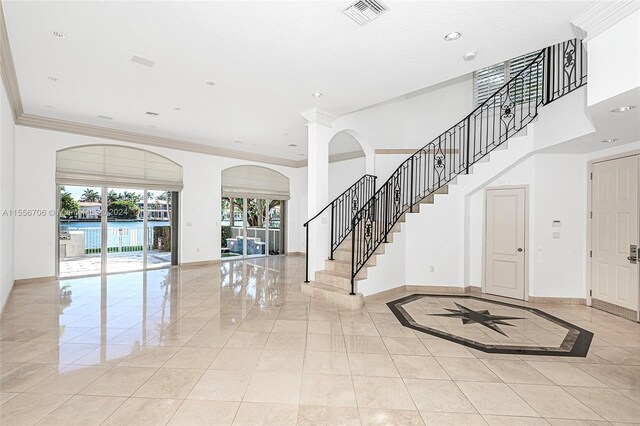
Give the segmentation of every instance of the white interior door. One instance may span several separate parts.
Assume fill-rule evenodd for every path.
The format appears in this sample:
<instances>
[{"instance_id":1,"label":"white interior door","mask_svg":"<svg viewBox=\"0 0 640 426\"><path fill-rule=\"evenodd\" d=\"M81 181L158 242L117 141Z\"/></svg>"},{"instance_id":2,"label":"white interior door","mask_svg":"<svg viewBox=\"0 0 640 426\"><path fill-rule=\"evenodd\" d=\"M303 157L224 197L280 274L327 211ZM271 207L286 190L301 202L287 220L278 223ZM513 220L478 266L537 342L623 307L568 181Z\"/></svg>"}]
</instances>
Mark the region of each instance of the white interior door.
<instances>
[{"instance_id":1,"label":"white interior door","mask_svg":"<svg viewBox=\"0 0 640 426\"><path fill-rule=\"evenodd\" d=\"M526 203L526 190L523 188L487 189L486 198L485 274L485 292L496 295L524 300L525 294L526 215L525 207Z\"/></svg>"},{"instance_id":2,"label":"white interior door","mask_svg":"<svg viewBox=\"0 0 640 426\"><path fill-rule=\"evenodd\" d=\"M638 292L639 280L638 263L632 259L637 257L637 251L630 249L638 243L638 155L593 164L592 170L592 233L591 268L592 298L601 301L634 311L638 311Z\"/></svg>"}]
</instances>

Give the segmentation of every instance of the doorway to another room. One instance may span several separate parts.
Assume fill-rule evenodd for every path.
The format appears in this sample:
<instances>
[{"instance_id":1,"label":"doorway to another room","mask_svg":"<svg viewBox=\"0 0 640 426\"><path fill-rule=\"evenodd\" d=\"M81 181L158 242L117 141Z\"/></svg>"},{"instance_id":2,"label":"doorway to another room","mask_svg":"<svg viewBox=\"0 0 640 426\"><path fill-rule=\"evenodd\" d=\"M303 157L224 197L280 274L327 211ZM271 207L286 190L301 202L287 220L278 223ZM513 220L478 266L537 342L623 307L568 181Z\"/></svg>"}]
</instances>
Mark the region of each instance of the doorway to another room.
<instances>
[{"instance_id":1,"label":"doorway to another room","mask_svg":"<svg viewBox=\"0 0 640 426\"><path fill-rule=\"evenodd\" d=\"M526 269L527 241L527 189L523 187L504 187L506 188L487 189L485 210L484 285L483 291L490 294L522 300L526 299L527 276Z\"/></svg>"},{"instance_id":2,"label":"doorway to another room","mask_svg":"<svg viewBox=\"0 0 640 426\"><path fill-rule=\"evenodd\" d=\"M284 254L284 216L285 202L281 200L274 200L254 198L245 198L223 197L221 205L222 216L221 221L222 232L221 239L221 255L223 259L230 258L248 258Z\"/></svg>"},{"instance_id":3,"label":"doorway to another room","mask_svg":"<svg viewBox=\"0 0 640 426\"><path fill-rule=\"evenodd\" d=\"M56 262L56 276L67 277L134 271L178 265L179 192L182 188L182 174L181 167L167 159L151 152L131 148L107 145L91 145L59 151L57 155L57 183L58 205L57 229L58 239ZM106 185L116 181L122 184L117 186Z\"/></svg>"},{"instance_id":4,"label":"doorway to another room","mask_svg":"<svg viewBox=\"0 0 640 426\"><path fill-rule=\"evenodd\" d=\"M221 256L222 260L237 259L242 259L285 254L286 228L286 202L289 198L289 178L273 170L258 166L237 166L222 171L221 225Z\"/></svg>"},{"instance_id":5,"label":"doorway to another room","mask_svg":"<svg viewBox=\"0 0 640 426\"><path fill-rule=\"evenodd\" d=\"M640 290L640 281L638 251L638 245L640 240L639 217L639 154L624 157L595 162L591 164L590 186L591 194L589 221L591 246L589 254L590 266L590 290L591 306L634 321L640 320L639 308Z\"/></svg>"}]
</instances>

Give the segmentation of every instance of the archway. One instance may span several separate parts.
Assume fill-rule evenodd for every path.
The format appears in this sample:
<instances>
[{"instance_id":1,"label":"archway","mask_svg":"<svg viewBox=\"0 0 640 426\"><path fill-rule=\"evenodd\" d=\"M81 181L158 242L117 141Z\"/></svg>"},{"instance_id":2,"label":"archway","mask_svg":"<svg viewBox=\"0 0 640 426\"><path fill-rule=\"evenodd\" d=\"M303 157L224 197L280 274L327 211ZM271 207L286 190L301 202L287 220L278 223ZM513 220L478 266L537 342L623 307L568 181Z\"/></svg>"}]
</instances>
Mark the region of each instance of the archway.
<instances>
[{"instance_id":1,"label":"archway","mask_svg":"<svg viewBox=\"0 0 640 426\"><path fill-rule=\"evenodd\" d=\"M285 241L286 202L290 197L290 185L289 178L279 172L265 167L250 165L241 165L222 170L221 228L221 258L242 258L285 254Z\"/></svg>"},{"instance_id":2,"label":"archway","mask_svg":"<svg viewBox=\"0 0 640 426\"><path fill-rule=\"evenodd\" d=\"M77 146L56 151L56 177L58 204L57 276L73 276L139 270L178 265L178 195L183 187L183 169L178 163L153 152L131 147L105 144Z\"/></svg>"},{"instance_id":3,"label":"archway","mask_svg":"<svg viewBox=\"0 0 640 426\"><path fill-rule=\"evenodd\" d=\"M352 135L349 131L340 131L333 136L329 143L329 200L334 199L366 173L366 155L362 147L357 138Z\"/></svg>"}]
</instances>

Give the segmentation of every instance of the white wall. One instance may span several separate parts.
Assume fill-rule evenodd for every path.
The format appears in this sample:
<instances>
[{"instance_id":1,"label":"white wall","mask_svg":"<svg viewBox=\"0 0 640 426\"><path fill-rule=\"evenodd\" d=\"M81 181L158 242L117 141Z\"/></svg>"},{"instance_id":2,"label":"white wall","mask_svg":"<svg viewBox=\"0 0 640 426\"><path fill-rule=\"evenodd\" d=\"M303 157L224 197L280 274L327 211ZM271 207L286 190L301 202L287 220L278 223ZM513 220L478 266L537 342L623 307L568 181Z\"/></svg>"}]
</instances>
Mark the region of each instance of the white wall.
<instances>
[{"instance_id":1,"label":"white wall","mask_svg":"<svg viewBox=\"0 0 640 426\"><path fill-rule=\"evenodd\" d=\"M341 116L332 124L335 129L353 129L366 136L366 142L372 149L409 148L414 148L418 149L425 145L468 114L473 108L473 75L469 74L426 89L391 100L382 104Z\"/></svg>"},{"instance_id":2,"label":"white wall","mask_svg":"<svg viewBox=\"0 0 640 426\"><path fill-rule=\"evenodd\" d=\"M357 291L361 293L365 296L372 295L388 289L403 286L407 282L405 272L405 268L397 266L405 264L405 260L407 244L406 245L407 232L405 224L401 224L401 232L393 234L393 242L384 245L385 253L376 257L376 266L367 269L367 279L357 282Z\"/></svg>"},{"instance_id":3,"label":"white wall","mask_svg":"<svg viewBox=\"0 0 640 426\"><path fill-rule=\"evenodd\" d=\"M78 145L112 143L137 147L158 153L175 161L183 166L184 189L181 194L180 263L216 260L220 258L221 170L241 164L259 164L245 161L174 150L143 146L102 139L18 126L16 130L15 174L16 182L15 205L20 208L54 209L56 204L55 175L56 150ZM16 218L15 243L15 279L54 276L55 270L56 217L45 217ZM307 215L306 208L306 168L293 168L260 164L281 172L290 178L291 199L288 206L287 252L304 252L304 235L302 231L302 224Z\"/></svg>"},{"instance_id":4,"label":"white wall","mask_svg":"<svg viewBox=\"0 0 640 426\"><path fill-rule=\"evenodd\" d=\"M15 129L13 117L4 87L0 85L0 141L0 310L4 307L14 283L14 217L10 214L4 214L9 210L14 209L14 162L15 140Z\"/></svg>"},{"instance_id":5,"label":"white wall","mask_svg":"<svg viewBox=\"0 0 640 426\"><path fill-rule=\"evenodd\" d=\"M410 154L375 154L375 175L377 176L378 186L379 187L387 181L391 175L406 159L410 157Z\"/></svg>"},{"instance_id":6,"label":"white wall","mask_svg":"<svg viewBox=\"0 0 640 426\"><path fill-rule=\"evenodd\" d=\"M386 271L374 272L360 287L360 291L371 294L366 284L378 291L394 287L378 281L379 276L391 283L386 276L390 271L405 277L406 285L457 286L481 286L483 281L484 203L487 188L511 185L520 185L528 187L528 207L529 219L528 238L529 296L586 298L586 265L587 157L583 154L560 154L542 153L549 147L566 140L594 132L594 127L586 113L586 90L582 89L542 109L538 120L528 127L526 131L509 141L508 148L491 152L490 161L478 163L473 167L472 174L459 176L447 195L436 196L435 204L421 206L419 214L409 214L403 228L405 234L404 263L395 263ZM376 155L376 169L385 178L406 156ZM552 220L561 220L562 228L551 228ZM377 270L385 267L382 255L378 261ZM560 232L560 239L552 238L552 231Z\"/></svg>"},{"instance_id":7,"label":"white wall","mask_svg":"<svg viewBox=\"0 0 640 426\"><path fill-rule=\"evenodd\" d=\"M332 200L336 198L365 174L366 164L365 156L357 158L341 161L337 161L329 163L329 199Z\"/></svg>"},{"instance_id":8,"label":"white wall","mask_svg":"<svg viewBox=\"0 0 640 426\"><path fill-rule=\"evenodd\" d=\"M640 37L638 31L640 24L640 11L636 11L610 28L587 41L589 81L588 105L592 105L609 98L640 86Z\"/></svg>"}]
</instances>

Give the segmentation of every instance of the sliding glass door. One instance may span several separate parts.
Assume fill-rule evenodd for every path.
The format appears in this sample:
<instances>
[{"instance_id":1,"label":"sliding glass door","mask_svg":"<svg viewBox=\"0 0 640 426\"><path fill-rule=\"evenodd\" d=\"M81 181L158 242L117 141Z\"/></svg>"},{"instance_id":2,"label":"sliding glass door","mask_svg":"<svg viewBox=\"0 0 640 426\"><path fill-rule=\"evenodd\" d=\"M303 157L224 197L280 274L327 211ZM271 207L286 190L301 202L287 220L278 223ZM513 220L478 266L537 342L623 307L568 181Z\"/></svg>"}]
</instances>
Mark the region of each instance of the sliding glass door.
<instances>
[{"instance_id":1,"label":"sliding glass door","mask_svg":"<svg viewBox=\"0 0 640 426\"><path fill-rule=\"evenodd\" d=\"M281 254L284 254L283 225L283 217L281 208L285 203L280 200L271 200L260 198L243 198L223 197L221 204L221 258L250 258Z\"/></svg>"},{"instance_id":2,"label":"sliding glass door","mask_svg":"<svg viewBox=\"0 0 640 426\"><path fill-rule=\"evenodd\" d=\"M70 186L59 185L58 190L58 204L59 208L58 227L59 243L58 247L59 269L59 276L65 276L99 274L102 270L102 258L101 254L102 242L102 229L101 225L102 209L102 187L90 187Z\"/></svg>"},{"instance_id":3,"label":"sliding glass door","mask_svg":"<svg viewBox=\"0 0 640 426\"><path fill-rule=\"evenodd\" d=\"M170 191L146 190L127 188L68 187L60 186L59 191L60 216L58 230L59 235L58 276L75 276L140 270L177 265L177 213L178 193Z\"/></svg>"},{"instance_id":4,"label":"sliding glass door","mask_svg":"<svg viewBox=\"0 0 640 426\"><path fill-rule=\"evenodd\" d=\"M106 272L123 272L144 269L144 223L143 216L144 208L140 208L144 197L144 191L119 188L107 188L106 240L107 244L106 255L107 261Z\"/></svg>"},{"instance_id":5,"label":"sliding glass door","mask_svg":"<svg viewBox=\"0 0 640 426\"><path fill-rule=\"evenodd\" d=\"M284 254L284 226L283 228L284 209L285 203L281 200L270 200L269 208L267 212L267 223L269 248L268 249L270 255L275 255Z\"/></svg>"},{"instance_id":6,"label":"sliding glass door","mask_svg":"<svg viewBox=\"0 0 640 426\"><path fill-rule=\"evenodd\" d=\"M173 220L175 219L174 208L176 201L170 191L147 191L146 208L147 213L146 220L147 255L146 259L147 267L156 267L169 266L173 264L172 260L177 239L174 242L173 228L174 230Z\"/></svg>"},{"instance_id":7,"label":"sliding glass door","mask_svg":"<svg viewBox=\"0 0 640 426\"><path fill-rule=\"evenodd\" d=\"M246 244L245 253L246 258L265 256L267 253L266 249L267 245L267 233L266 206L267 200L254 198L246 199L246 206L245 237Z\"/></svg>"}]
</instances>

